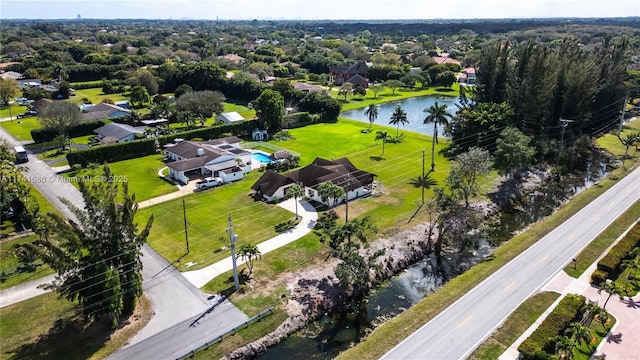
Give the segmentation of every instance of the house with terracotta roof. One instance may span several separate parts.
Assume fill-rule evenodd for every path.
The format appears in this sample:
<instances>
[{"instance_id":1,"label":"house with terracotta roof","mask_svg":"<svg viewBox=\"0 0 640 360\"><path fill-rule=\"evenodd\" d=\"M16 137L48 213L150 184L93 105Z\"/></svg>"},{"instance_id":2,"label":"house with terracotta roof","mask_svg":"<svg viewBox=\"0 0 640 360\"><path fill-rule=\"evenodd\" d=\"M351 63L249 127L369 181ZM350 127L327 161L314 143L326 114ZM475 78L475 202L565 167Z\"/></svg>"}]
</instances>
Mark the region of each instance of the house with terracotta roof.
<instances>
[{"instance_id":1,"label":"house with terracotta roof","mask_svg":"<svg viewBox=\"0 0 640 360\"><path fill-rule=\"evenodd\" d=\"M371 194L374 174L358 169L346 158L342 158L334 160L328 160L318 157L309 165L297 170L282 174L272 170L267 170L251 188L256 194L268 201L283 199L286 195L287 189L295 184L302 186L306 197L329 206L334 205L329 203L329 199L324 199L319 196L317 189L321 183L330 182L344 189L349 200ZM339 199L339 203L345 199Z\"/></svg>"},{"instance_id":2,"label":"house with terracotta roof","mask_svg":"<svg viewBox=\"0 0 640 360\"><path fill-rule=\"evenodd\" d=\"M458 82L462 84L470 85L474 85L476 82L476 72L475 68L471 67L470 67L462 70L462 71L458 76Z\"/></svg>"},{"instance_id":3,"label":"house with terracotta roof","mask_svg":"<svg viewBox=\"0 0 640 360\"><path fill-rule=\"evenodd\" d=\"M230 182L242 179L246 173L251 172L251 153L240 148L241 139L232 136L203 142L187 141L179 141L175 144L166 147L164 151L168 161L167 165L170 177L186 185L190 179L209 176L222 178L224 183Z\"/></svg>"},{"instance_id":4,"label":"house with terracotta roof","mask_svg":"<svg viewBox=\"0 0 640 360\"><path fill-rule=\"evenodd\" d=\"M447 56L434 56L430 58L433 61L437 64L442 64L451 63L459 65L461 65L461 62L455 59L451 58Z\"/></svg>"},{"instance_id":5,"label":"house with terracotta roof","mask_svg":"<svg viewBox=\"0 0 640 360\"><path fill-rule=\"evenodd\" d=\"M354 84L354 88L359 87L368 88L368 67L365 61L359 61L349 66L333 66L329 67L329 81L337 85L341 85L348 82Z\"/></svg>"}]
</instances>

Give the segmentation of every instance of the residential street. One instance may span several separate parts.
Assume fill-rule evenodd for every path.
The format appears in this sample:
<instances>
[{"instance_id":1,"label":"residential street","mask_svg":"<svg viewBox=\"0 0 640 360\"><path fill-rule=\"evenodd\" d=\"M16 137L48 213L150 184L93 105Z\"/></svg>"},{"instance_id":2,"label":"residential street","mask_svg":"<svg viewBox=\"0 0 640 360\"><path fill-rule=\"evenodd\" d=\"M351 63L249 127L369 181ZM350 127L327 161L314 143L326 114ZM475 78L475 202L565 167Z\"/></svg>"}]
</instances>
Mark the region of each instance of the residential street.
<instances>
[{"instance_id":1,"label":"residential street","mask_svg":"<svg viewBox=\"0 0 640 360\"><path fill-rule=\"evenodd\" d=\"M568 264L572 258L630 206L640 199L640 168L638 168L568 220L484 281L390 351L382 358L387 359L461 359L466 357L514 310L527 298L537 291Z\"/></svg>"},{"instance_id":2,"label":"residential street","mask_svg":"<svg viewBox=\"0 0 640 360\"><path fill-rule=\"evenodd\" d=\"M150 322L131 342L140 341L181 322L192 317L201 315L210 308L211 304L206 295L190 283L172 266L165 261L162 257L146 245L143 249L143 287L151 300L155 314ZM50 201L66 216L71 219L75 219L72 213L57 197L63 197L79 207L83 207L82 197L79 191L71 184L63 180L44 163L33 155L29 155L29 162L22 164L29 169L25 174L30 180L43 194ZM227 312L213 311L209 317L221 323L228 324L232 327L243 321L246 316L234 307L235 311L233 317ZM176 349L188 351L177 337L171 336L166 341ZM17 144L16 140L2 128L0 128L0 137L6 140L12 147ZM209 339L208 333L200 331L193 340L203 342ZM173 331L180 332L180 328Z\"/></svg>"}]
</instances>

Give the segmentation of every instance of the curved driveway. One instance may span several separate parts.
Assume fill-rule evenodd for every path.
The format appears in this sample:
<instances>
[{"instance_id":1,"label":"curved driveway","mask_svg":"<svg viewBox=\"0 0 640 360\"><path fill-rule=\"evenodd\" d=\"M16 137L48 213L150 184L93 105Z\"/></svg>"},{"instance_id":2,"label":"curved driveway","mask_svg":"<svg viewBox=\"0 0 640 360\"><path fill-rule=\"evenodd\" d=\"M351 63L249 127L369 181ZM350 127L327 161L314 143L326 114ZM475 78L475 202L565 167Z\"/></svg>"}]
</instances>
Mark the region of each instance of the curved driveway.
<instances>
[{"instance_id":1,"label":"curved driveway","mask_svg":"<svg viewBox=\"0 0 640 360\"><path fill-rule=\"evenodd\" d=\"M513 311L526 299L537 291L562 269L578 253L612 222L634 203L640 199L640 168L638 168L580 211L473 289L386 354L382 359L461 359L467 357Z\"/></svg>"}]
</instances>

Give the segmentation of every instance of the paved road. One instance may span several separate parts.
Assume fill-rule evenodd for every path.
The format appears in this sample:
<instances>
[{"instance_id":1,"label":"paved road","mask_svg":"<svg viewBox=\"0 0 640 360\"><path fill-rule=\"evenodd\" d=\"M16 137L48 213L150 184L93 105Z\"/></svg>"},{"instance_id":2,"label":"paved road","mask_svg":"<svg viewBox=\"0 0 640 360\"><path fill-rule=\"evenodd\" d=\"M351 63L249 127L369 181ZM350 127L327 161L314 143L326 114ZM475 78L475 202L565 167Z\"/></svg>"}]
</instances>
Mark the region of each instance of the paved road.
<instances>
[{"instance_id":1,"label":"paved road","mask_svg":"<svg viewBox=\"0 0 640 360\"><path fill-rule=\"evenodd\" d=\"M527 298L543 286L569 262L573 257L631 205L640 199L640 168L638 168L594 201L480 284L386 354L382 359L461 359L466 357L513 311Z\"/></svg>"},{"instance_id":2,"label":"paved road","mask_svg":"<svg viewBox=\"0 0 640 360\"><path fill-rule=\"evenodd\" d=\"M201 315L211 307L211 301L207 300L207 296L189 282L172 266L150 247L144 246L142 250L143 276L143 286L152 303L154 311L154 316L147 326L131 340L131 343L141 341L192 317ZM80 209L84 207L81 194L72 184L64 180L42 161L30 153L28 162L23 164L27 169L25 175L51 203L70 219L77 221L73 213L60 201L59 197L64 197ZM235 309L234 315L213 313L211 317L222 323L228 323L234 326L244 321L247 316L231 305ZM0 126L0 138L5 139L12 147L18 142ZM165 340L177 349L186 351L191 349L186 348L177 340ZM203 331L200 337L195 336L193 340L205 342L209 338Z\"/></svg>"}]
</instances>

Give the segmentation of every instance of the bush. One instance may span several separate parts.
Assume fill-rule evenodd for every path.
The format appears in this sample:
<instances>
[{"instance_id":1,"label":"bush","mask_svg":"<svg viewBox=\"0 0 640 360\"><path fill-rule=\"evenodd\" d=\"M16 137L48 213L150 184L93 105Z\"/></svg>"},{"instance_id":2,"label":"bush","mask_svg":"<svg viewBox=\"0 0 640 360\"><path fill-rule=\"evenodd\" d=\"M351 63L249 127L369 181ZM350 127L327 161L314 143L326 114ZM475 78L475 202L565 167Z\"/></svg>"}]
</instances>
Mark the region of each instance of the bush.
<instances>
[{"instance_id":1,"label":"bush","mask_svg":"<svg viewBox=\"0 0 640 360\"><path fill-rule=\"evenodd\" d=\"M89 135L93 134L93 130L94 130L105 125L104 121L99 120L97 121L84 122L73 127L69 129L69 137L71 138ZM52 130L40 128L31 130L31 135L35 143L43 143L52 141L58 134Z\"/></svg>"},{"instance_id":2,"label":"bush","mask_svg":"<svg viewBox=\"0 0 640 360\"><path fill-rule=\"evenodd\" d=\"M549 359L554 352L554 344L552 338L563 333L571 322L579 320L581 313L581 309L585 302L585 298L579 295L569 294L562 299L556 307L542 323L534 333L530 336L519 346L518 350L521 354L523 359L527 360L532 359L538 360Z\"/></svg>"},{"instance_id":3,"label":"bush","mask_svg":"<svg viewBox=\"0 0 640 360\"><path fill-rule=\"evenodd\" d=\"M606 281L608 279L609 275L607 272L599 269L597 269L592 273L591 278L591 284L598 286L602 283Z\"/></svg>"},{"instance_id":4,"label":"bush","mask_svg":"<svg viewBox=\"0 0 640 360\"><path fill-rule=\"evenodd\" d=\"M155 139L150 138L141 140L94 147L85 150L67 153L66 157L71 167L76 169L76 165L80 165L84 167L91 163L97 163L101 164L105 162L110 163L151 155L156 153Z\"/></svg>"},{"instance_id":5,"label":"bush","mask_svg":"<svg viewBox=\"0 0 640 360\"><path fill-rule=\"evenodd\" d=\"M101 88L103 85L103 81L91 81L89 82L77 83L73 83L72 82L71 87L76 90L86 89L97 88Z\"/></svg>"},{"instance_id":6,"label":"bush","mask_svg":"<svg viewBox=\"0 0 640 360\"><path fill-rule=\"evenodd\" d=\"M597 265L597 269L601 270L608 273L610 277L615 278L619 273L619 268L621 261L620 257L612 253L608 253L599 261Z\"/></svg>"}]
</instances>

